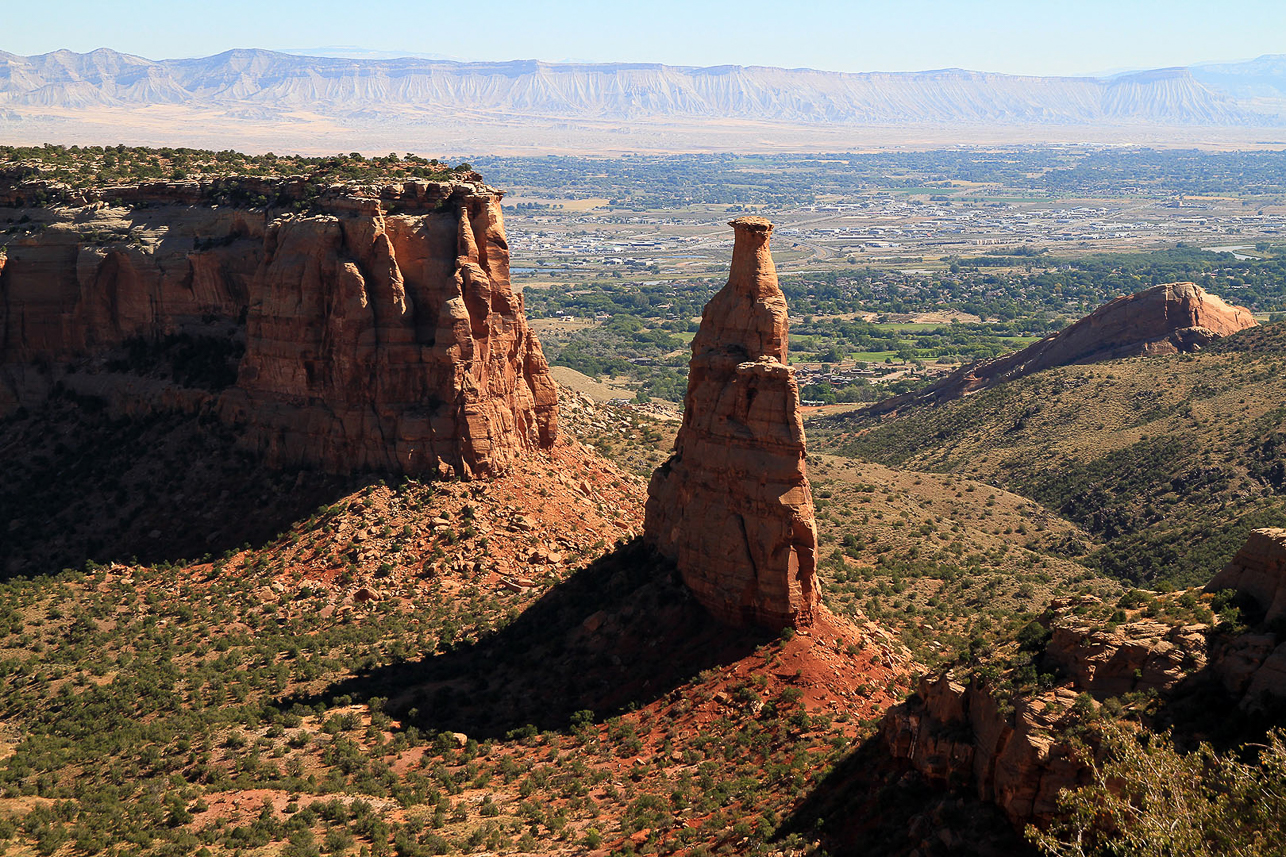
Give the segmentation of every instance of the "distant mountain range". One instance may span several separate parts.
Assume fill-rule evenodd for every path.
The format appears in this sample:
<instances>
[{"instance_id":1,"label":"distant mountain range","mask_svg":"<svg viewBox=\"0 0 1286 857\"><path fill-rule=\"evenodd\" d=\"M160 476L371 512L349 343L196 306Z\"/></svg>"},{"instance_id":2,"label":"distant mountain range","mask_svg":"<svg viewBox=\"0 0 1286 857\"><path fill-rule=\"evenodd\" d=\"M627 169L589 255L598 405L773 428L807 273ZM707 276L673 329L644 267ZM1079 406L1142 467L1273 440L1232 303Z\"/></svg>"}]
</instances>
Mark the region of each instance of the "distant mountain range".
<instances>
[{"instance_id":1,"label":"distant mountain range","mask_svg":"<svg viewBox=\"0 0 1286 857\"><path fill-rule=\"evenodd\" d=\"M479 122L579 121L631 123L747 122L804 127L919 126L1286 128L1286 56L1266 56L1249 62L1152 70L1104 78L1019 76L952 69L907 73L840 73L800 69L730 66L698 68L645 64L554 64L536 61L458 62L427 58L380 59L313 57L261 50L232 50L211 57L156 61L102 49L84 54L62 51L28 57L0 52L0 122L16 123L94 115L99 124L110 124L101 111L180 108L237 122L298 122L300 114L328 119L347 129L374 129L382 122L408 126L432 124L433 117L476 117Z\"/></svg>"}]
</instances>

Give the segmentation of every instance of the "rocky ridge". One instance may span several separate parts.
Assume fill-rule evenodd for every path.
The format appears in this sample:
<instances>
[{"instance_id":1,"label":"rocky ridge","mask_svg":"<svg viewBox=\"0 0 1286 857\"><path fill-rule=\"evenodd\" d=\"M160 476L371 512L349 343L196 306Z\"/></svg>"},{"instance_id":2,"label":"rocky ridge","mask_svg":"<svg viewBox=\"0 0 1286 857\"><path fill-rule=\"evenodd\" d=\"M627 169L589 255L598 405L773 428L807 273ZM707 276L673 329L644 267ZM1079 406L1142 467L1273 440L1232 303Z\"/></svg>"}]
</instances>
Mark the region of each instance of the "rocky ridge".
<instances>
[{"instance_id":1,"label":"rocky ridge","mask_svg":"<svg viewBox=\"0 0 1286 857\"><path fill-rule=\"evenodd\" d=\"M773 225L762 217L744 217L731 221L736 235L729 281L707 304L693 344L684 414L672 457L655 472L650 482L645 517L645 536L661 553L675 560L686 584L717 619L733 625L798 626L810 624L820 603L815 579L817 538L811 493L805 470L805 443L798 387L787 361L787 312L768 244Z\"/></svg>"},{"instance_id":2,"label":"rocky ridge","mask_svg":"<svg viewBox=\"0 0 1286 857\"><path fill-rule=\"evenodd\" d=\"M263 50L236 49L208 57L154 61L101 48L85 55L64 51L26 57L0 52L0 105L20 115L39 109L88 110L96 107L189 106L224 109L234 121L248 116L270 120L292 109L360 119L362 112L383 118L397 115L398 108L458 113L462 104L483 115L506 114L511 122L536 117L649 120L691 118L833 124L991 123L1006 124L1070 124L1147 123L1178 125L1257 125L1281 121L1263 100L1230 96L1216 79L1187 68L1156 69L1106 78L1020 76L955 69L900 73L846 73L736 65L696 68L646 63L582 64L529 61L464 63L411 57L384 60L298 56ZM1230 80L1243 80L1245 72L1233 70Z\"/></svg>"},{"instance_id":3,"label":"rocky ridge","mask_svg":"<svg viewBox=\"0 0 1286 857\"><path fill-rule=\"evenodd\" d=\"M319 185L298 178L163 182L69 196L26 212L35 226L10 243L0 283L0 415L32 407L62 391L95 399L124 414L173 409L212 414L237 430L242 445L273 464L316 466L335 473L370 469L409 474L469 474L503 471L527 450L550 447L557 434L557 394L538 342L525 323L521 295L512 291L500 193L476 181L413 181L383 186ZM18 182L9 188L23 202L30 188Z\"/></svg>"},{"instance_id":4,"label":"rocky ridge","mask_svg":"<svg viewBox=\"0 0 1286 857\"><path fill-rule=\"evenodd\" d=\"M865 412L873 415L887 413L906 407L946 402L1054 367L1099 362L1139 356L1150 356L1195 351L1220 338L1257 325L1249 309L1228 303L1192 283L1174 283L1155 286L1131 296L1120 296L1073 324L1017 352L971 364L943 378L924 389L896 396L871 406Z\"/></svg>"},{"instance_id":5,"label":"rocky ridge","mask_svg":"<svg viewBox=\"0 0 1286 857\"><path fill-rule=\"evenodd\" d=\"M1094 598L1075 597L1054 602L1039 621L1046 631L1033 660L1037 670L1023 679L994 670L952 670L921 678L917 692L885 715L881 734L888 750L931 782L974 790L980 799L995 802L1016 825L1047 820L1054 815L1059 791L1090 782L1091 770L1078 741L1095 745L1094 732L1083 727L1103 712L1129 710L1148 719L1152 699L1173 705L1212 694L1243 715L1254 716L1286 700L1286 639L1270 628L1258 626L1240 634L1205 622L1175 622L1147 618L1146 613L1104 628L1080 617ZM1286 578L1281 531L1256 531L1234 562L1211 582L1210 589L1243 583L1239 594L1258 599L1269 574L1251 578L1241 576L1246 566L1275 569L1276 587Z\"/></svg>"}]
</instances>

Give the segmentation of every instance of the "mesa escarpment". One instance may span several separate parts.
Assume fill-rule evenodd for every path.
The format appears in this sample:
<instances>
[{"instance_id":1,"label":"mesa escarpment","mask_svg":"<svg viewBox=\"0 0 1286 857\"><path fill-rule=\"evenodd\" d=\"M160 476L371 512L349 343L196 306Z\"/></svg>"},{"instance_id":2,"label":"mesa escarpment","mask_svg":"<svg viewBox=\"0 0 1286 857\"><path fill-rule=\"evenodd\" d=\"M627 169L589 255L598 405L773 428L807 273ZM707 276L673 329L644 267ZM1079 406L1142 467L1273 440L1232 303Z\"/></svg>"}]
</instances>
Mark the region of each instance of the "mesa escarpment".
<instances>
[{"instance_id":1,"label":"mesa escarpment","mask_svg":"<svg viewBox=\"0 0 1286 857\"><path fill-rule=\"evenodd\" d=\"M729 281L706 306L693 344L683 422L672 457L652 475L645 519L645 536L664 554L676 560L684 580L700 602L721 622L777 627L810 624L819 605L815 576L817 538L811 493L805 470L805 443L798 387L787 361L787 311L768 244L773 225L761 217L743 217L731 221L736 237Z\"/></svg>"},{"instance_id":2,"label":"mesa escarpment","mask_svg":"<svg viewBox=\"0 0 1286 857\"><path fill-rule=\"evenodd\" d=\"M27 211L34 227L10 243L0 282L0 415L37 405L58 390L92 397L128 414L174 408L212 413L237 432L240 445L275 465L307 465L342 474L367 469L406 474L502 472L527 450L550 447L557 434L557 395L539 344L525 323L521 297L510 288L508 250L498 192L469 176L449 182L411 181L381 186L318 185L301 178L159 183L72 193L45 187L59 205ZM15 184L9 195L29 204L30 186ZM179 368L170 352L177 342L185 349Z\"/></svg>"},{"instance_id":3,"label":"mesa escarpment","mask_svg":"<svg viewBox=\"0 0 1286 857\"><path fill-rule=\"evenodd\" d=\"M1249 309L1230 304L1190 282L1157 285L1133 295L1118 297L1066 328L1012 354L978 362L958 370L926 388L887 399L866 409L869 414L887 413L908 406L945 402L1057 366L1094 363L1138 356L1150 356L1195 351L1217 339L1257 325Z\"/></svg>"}]
</instances>

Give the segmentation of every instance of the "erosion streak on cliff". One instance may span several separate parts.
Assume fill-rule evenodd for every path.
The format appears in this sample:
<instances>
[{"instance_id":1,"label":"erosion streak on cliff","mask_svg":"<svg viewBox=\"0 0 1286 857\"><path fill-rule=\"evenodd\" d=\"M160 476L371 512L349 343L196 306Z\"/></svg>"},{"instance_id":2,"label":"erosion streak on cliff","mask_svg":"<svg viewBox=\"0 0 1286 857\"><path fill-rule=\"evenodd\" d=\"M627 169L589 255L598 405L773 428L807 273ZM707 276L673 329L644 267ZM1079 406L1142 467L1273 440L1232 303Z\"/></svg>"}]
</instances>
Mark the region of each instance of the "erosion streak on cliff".
<instances>
[{"instance_id":1,"label":"erosion streak on cliff","mask_svg":"<svg viewBox=\"0 0 1286 857\"><path fill-rule=\"evenodd\" d=\"M683 422L671 458L652 476L645 518L646 537L663 553L675 559L687 585L716 618L733 625L754 624L775 627L811 624L818 604L815 576L817 540L811 493L805 471L805 444L798 388L792 369L787 364L787 311L768 246L772 225L761 217L734 219L735 241L730 281L708 304L694 342Z\"/></svg>"},{"instance_id":2,"label":"erosion streak on cliff","mask_svg":"<svg viewBox=\"0 0 1286 857\"><path fill-rule=\"evenodd\" d=\"M137 384L122 394L119 367L139 351L138 343L158 343L173 335L187 336L207 349L234 348L235 383L151 383L151 406L210 408L239 431L242 445L274 464L307 464L340 473L368 469L410 474L447 473L462 475L507 469L525 450L550 447L557 433L557 395L540 347L524 320L521 297L512 291L499 192L472 182L436 183L419 181L377 189L333 186L312 204L312 214L206 205L210 189L183 184L150 188L145 202L122 209L97 203L42 212L50 221L43 231L14 243L0 282L5 308L0 310L0 414L38 402L59 384L133 410L146 409ZM281 200L290 187L274 187Z\"/></svg>"}]
</instances>

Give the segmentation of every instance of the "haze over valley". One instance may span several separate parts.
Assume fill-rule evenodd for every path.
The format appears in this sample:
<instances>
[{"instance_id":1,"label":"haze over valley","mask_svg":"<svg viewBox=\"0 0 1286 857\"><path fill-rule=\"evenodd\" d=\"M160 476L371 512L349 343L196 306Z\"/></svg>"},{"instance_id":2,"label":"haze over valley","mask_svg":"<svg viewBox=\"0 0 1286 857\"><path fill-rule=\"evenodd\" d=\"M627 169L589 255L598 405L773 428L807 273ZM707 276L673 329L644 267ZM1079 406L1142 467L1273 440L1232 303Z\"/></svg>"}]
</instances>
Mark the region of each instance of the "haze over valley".
<instances>
[{"instance_id":1,"label":"haze over valley","mask_svg":"<svg viewBox=\"0 0 1286 857\"><path fill-rule=\"evenodd\" d=\"M1268 55L1249 62L1134 72L1105 78L1024 76L955 69L918 72L852 74L755 66L680 67L657 64L565 64L531 61L467 63L411 58L383 60L312 57L240 48L209 57L155 61L102 48L82 55L66 51L27 57L0 52L0 131L9 142L39 143L53 135L68 142L103 142L103 133L128 142L220 148L252 139L259 148L327 153L342 139L346 148L378 152L390 147L469 156L484 152L760 151L841 150L856 147L1049 140L1258 146L1286 139L1286 58Z\"/></svg>"}]
</instances>

